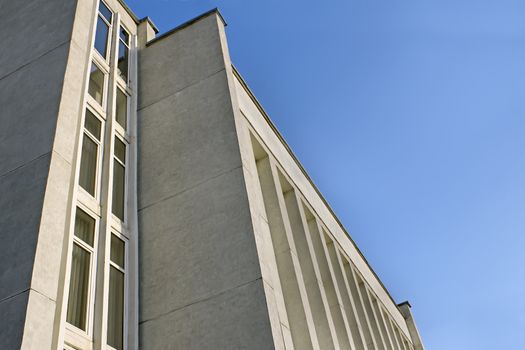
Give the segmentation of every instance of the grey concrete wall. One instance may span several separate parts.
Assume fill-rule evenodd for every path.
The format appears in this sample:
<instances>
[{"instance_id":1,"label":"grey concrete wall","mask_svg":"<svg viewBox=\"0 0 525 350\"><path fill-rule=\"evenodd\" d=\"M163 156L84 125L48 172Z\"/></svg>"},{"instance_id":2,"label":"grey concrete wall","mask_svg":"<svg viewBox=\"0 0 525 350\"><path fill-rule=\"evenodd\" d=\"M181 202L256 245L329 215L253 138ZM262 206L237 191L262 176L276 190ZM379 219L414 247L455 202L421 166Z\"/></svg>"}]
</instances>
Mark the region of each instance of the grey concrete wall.
<instances>
[{"instance_id":1,"label":"grey concrete wall","mask_svg":"<svg viewBox=\"0 0 525 350\"><path fill-rule=\"evenodd\" d=\"M227 60L221 36L223 25L217 13L212 13L152 43L139 53L139 81L138 152L140 291L140 348L145 349L272 349L274 345L258 259L234 117L230 88L228 84Z\"/></svg>"},{"instance_id":2,"label":"grey concrete wall","mask_svg":"<svg viewBox=\"0 0 525 350\"><path fill-rule=\"evenodd\" d=\"M39 349L51 347L53 337L60 264L66 222L72 161L82 88L82 80L85 64L80 46L84 47L87 41L90 23L77 18L77 0L32 0L18 1L0 0L0 40L3 46L0 55L0 164L0 277L0 349ZM72 49L73 25L78 29L77 47ZM78 0L90 8L95 0Z\"/></svg>"}]
</instances>

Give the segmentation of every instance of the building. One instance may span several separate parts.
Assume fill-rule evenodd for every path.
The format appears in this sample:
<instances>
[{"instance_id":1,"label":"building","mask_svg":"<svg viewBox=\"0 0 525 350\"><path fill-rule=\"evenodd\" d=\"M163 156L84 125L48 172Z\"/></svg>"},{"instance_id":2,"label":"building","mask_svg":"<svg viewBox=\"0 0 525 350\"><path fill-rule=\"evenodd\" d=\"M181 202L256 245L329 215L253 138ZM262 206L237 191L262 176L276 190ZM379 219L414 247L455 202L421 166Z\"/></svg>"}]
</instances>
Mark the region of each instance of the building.
<instances>
[{"instance_id":1,"label":"building","mask_svg":"<svg viewBox=\"0 0 525 350\"><path fill-rule=\"evenodd\" d=\"M140 20L119 0L7 0L0 2L0 35L4 49L0 54L0 251L0 349L289 349L423 350L408 303L396 305L231 63L222 16L215 9L157 38L155 25L147 18Z\"/></svg>"}]
</instances>

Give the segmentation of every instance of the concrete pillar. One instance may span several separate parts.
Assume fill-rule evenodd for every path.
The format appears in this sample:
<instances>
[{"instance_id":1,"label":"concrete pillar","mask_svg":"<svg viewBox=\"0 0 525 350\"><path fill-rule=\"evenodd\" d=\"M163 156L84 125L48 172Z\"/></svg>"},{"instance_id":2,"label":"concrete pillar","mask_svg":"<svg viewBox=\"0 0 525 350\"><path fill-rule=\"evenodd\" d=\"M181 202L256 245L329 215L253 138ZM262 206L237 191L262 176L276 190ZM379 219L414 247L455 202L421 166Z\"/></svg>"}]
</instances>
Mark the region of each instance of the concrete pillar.
<instances>
[{"instance_id":1,"label":"concrete pillar","mask_svg":"<svg viewBox=\"0 0 525 350\"><path fill-rule=\"evenodd\" d=\"M323 235L322 230L316 218L312 216L312 217L308 219L309 230L311 234L313 244L320 270L322 281L326 294L333 319L335 329L337 336L338 342L342 348L349 348L349 335L350 333L349 326L341 295L340 288L333 269L331 261L330 261L322 235Z\"/></svg>"},{"instance_id":2,"label":"concrete pillar","mask_svg":"<svg viewBox=\"0 0 525 350\"><path fill-rule=\"evenodd\" d=\"M158 33L158 29L149 17L145 17L139 21L137 29L137 47L139 50L145 48L147 43L155 38L156 34Z\"/></svg>"},{"instance_id":3,"label":"concrete pillar","mask_svg":"<svg viewBox=\"0 0 525 350\"><path fill-rule=\"evenodd\" d=\"M341 272L343 285L342 284L343 291L342 289L343 300L345 300L345 309L348 316L349 323L351 332L355 340L357 350L358 349L367 349L367 345L364 337L360 320L358 316L354 298L350 290L345 268L346 259L342 257L341 252L337 251L337 261Z\"/></svg>"},{"instance_id":4,"label":"concrete pillar","mask_svg":"<svg viewBox=\"0 0 525 350\"><path fill-rule=\"evenodd\" d=\"M412 341L415 350L423 350L425 349L423 344L418 330L416 325L411 311L411 304L407 301L398 305L399 310L405 319L407 324L408 328Z\"/></svg>"},{"instance_id":5,"label":"concrete pillar","mask_svg":"<svg viewBox=\"0 0 525 350\"><path fill-rule=\"evenodd\" d=\"M318 262L315 253L312 240L312 236L307 221L303 201L296 189L289 192L287 199L292 227L302 247L303 252L300 252L300 256L303 256L303 262L307 267L306 272L309 276L309 282L307 286L310 296L312 310L316 316L314 320L316 321L320 343L322 349L329 349L333 347L338 350L340 347L333 322L333 319L324 288Z\"/></svg>"},{"instance_id":6,"label":"concrete pillar","mask_svg":"<svg viewBox=\"0 0 525 350\"><path fill-rule=\"evenodd\" d=\"M349 287L349 290L351 295L355 301L356 311L357 311L356 315L361 322L364 339L369 350L378 349L378 346L373 332L370 318L367 312L360 292L355 273L354 268L349 261L343 263Z\"/></svg>"}]
</instances>

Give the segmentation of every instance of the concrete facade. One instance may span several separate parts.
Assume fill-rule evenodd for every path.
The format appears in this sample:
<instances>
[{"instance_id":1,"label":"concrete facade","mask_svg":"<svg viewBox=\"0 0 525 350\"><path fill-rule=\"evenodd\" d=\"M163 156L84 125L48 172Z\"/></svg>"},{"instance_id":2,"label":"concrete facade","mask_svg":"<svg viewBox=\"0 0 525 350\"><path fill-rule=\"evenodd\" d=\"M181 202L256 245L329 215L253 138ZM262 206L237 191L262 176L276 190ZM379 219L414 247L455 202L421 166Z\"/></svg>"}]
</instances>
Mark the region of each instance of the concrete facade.
<instances>
[{"instance_id":1,"label":"concrete facade","mask_svg":"<svg viewBox=\"0 0 525 350\"><path fill-rule=\"evenodd\" d=\"M114 349L109 346L111 239L117 234L126 244L122 349L291 349L420 350L424 348L408 304L397 306L231 63L223 18L215 9L155 39L156 28L148 18L139 21L121 0L104 1L114 15L110 33L111 57L105 62L93 50L99 0L28 0L23 2L0 0L0 19L4 24L0 36L8 47L0 55L0 158L0 234L4 243L0 247L0 349ZM66 322L76 207L87 210L96 220L86 331L77 329ZM102 123L98 194L89 199L78 185L86 109L95 112ZM126 144L125 194L126 220L116 220L112 212L115 140L119 136ZM97 62L106 72L105 104L98 108L87 94L91 62ZM116 70L120 27L130 33L129 79L124 83ZM124 90L128 96L127 127L123 132L116 122L116 89Z\"/></svg>"}]
</instances>

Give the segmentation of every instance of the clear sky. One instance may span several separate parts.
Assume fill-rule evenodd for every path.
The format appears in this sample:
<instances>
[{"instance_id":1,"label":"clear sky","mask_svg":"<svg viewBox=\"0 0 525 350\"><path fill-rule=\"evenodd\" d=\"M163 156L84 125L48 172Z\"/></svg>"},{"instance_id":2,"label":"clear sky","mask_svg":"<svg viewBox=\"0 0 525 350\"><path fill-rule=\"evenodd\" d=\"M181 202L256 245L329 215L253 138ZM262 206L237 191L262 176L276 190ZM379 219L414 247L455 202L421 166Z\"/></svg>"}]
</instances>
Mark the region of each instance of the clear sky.
<instances>
[{"instance_id":1,"label":"clear sky","mask_svg":"<svg viewBox=\"0 0 525 350\"><path fill-rule=\"evenodd\" d=\"M233 61L397 302L410 300L427 350L476 350L525 349L525 0L328 0L324 1L272 0L259 1L237 0L127 0L139 16L149 15L163 32L213 7L219 7L228 23L229 45Z\"/></svg>"}]
</instances>

